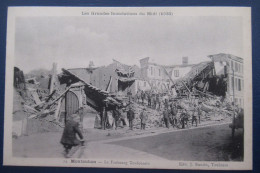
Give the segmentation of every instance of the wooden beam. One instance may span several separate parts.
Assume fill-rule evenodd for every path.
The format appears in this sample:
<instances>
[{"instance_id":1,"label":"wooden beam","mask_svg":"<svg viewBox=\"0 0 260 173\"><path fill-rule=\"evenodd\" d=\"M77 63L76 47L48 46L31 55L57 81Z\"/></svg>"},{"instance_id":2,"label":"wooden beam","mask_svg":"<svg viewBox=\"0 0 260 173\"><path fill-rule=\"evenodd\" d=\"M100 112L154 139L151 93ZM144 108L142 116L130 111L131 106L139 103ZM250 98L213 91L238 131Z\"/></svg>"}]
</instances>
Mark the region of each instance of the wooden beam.
<instances>
[{"instance_id":1,"label":"wooden beam","mask_svg":"<svg viewBox=\"0 0 260 173\"><path fill-rule=\"evenodd\" d=\"M184 82L182 81L181 81L188 91L190 94L191 92Z\"/></svg>"},{"instance_id":2,"label":"wooden beam","mask_svg":"<svg viewBox=\"0 0 260 173\"><path fill-rule=\"evenodd\" d=\"M58 104L55 111L55 115L54 116L57 122L58 122L59 118L60 111L62 98L60 98L58 102Z\"/></svg>"},{"instance_id":3,"label":"wooden beam","mask_svg":"<svg viewBox=\"0 0 260 173\"><path fill-rule=\"evenodd\" d=\"M98 108L99 106L91 99L86 95L86 102L90 104L94 107Z\"/></svg>"},{"instance_id":4,"label":"wooden beam","mask_svg":"<svg viewBox=\"0 0 260 173\"><path fill-rule=\"evenodd\" d=\"M211 95L200 91L194 88L195 90L210 97L214 97L213 98L215 97Z\"/></svg>"},{"instance_id":5,"label":"wooden beam","mask_svg":"<svg viewBox=\"0 0 260 173\"><path fill-rule=\"evenodd\" d=\"M162 66L168 78L169 78L173 85L175 84L171 77L168 73L166 69L164 69L166 68Z\"/></svg>"},{"instance_id":6,"label":"wooden beam","mask_svg":"<svg viewBox=\"0 0 260 173\"><path fill-rule=\"evenodd\" d=\"M112 81L112 77L111 75L108 83L108 84L106 88L107 93L111 85Z\"/></svg>"}]
</instances>

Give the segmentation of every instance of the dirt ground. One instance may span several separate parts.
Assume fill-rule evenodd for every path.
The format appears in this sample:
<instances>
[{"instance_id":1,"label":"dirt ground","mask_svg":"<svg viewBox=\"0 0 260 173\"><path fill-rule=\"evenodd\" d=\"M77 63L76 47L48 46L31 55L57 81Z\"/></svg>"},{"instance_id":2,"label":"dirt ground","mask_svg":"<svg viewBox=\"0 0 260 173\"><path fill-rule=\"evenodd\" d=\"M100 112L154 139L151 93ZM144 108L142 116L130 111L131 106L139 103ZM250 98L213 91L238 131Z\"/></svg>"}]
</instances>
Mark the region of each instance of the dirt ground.
<instances>
[{"instance_id":1,"label":"dirt ground","mask_svg":"<svg viewBox=\"0 0 260 173\"><path fill-rule=\"evenodd\" d=\"M144 156L142 157L151 156L172 160L182 160L225 161L233 160L238 161L243 160L243 134L241 130L236 131L236 135L233 141L231 138L231 130L226 123L226 125L222 125L197 128L185 130L168 129L164 128L156 129L152 129L144 131L138 130L131 131L126 127L122 129L112 130L87 129L84 134L86 141L86 154L82 157L105 157L105 149L103 154L96 151L97 144L103 146L102 148L109 146L110 153L116 153L120 145L121 147L120 152L130 153L136 153L132 155L135 157ZM44 133L27 136L23 136L13 140L13 155L17 157L44 158L48 157L51 158L62 158L63 146L59 143L62 133L63 132L50 132L48 133Z\"/></svg>"},{"instance_id":2,"label":"dirt ground","mask_svg":"<svg viewBox=\"0 0 260 173\"><path fill-rule=\"evenodd\" d=\"M231 134L231 130L228 126L228 124L223 125L201 128L182 131L179 131L161 134L155 136L151 136L137 139L133 139L121 141L114 142L110 144L119 145L151 154L164 158L171 160L199 161L243 161L243 130L237 130L235 137L232 141Z\"/></svg>"}]
</instances>

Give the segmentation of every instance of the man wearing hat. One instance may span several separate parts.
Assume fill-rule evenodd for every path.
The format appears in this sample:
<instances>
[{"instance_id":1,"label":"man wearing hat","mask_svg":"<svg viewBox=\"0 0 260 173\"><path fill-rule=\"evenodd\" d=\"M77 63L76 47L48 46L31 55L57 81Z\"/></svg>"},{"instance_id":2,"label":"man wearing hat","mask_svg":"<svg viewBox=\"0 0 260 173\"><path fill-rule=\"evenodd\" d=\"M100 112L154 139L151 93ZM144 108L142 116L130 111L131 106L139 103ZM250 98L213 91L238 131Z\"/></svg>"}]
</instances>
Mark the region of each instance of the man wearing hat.
<instances>
[{"instance_id":1,"label":"man wearing hat","mask_svg":"<svg viewBox=\"0 0 260 173\"><path fill-rule=\"evenodd\" d=\"M143 108L143 110L141 112L139 118L140 116L141 122L141 131L142 129L145 130L145 126L148 119L148 116L146 112L144 111L147 109Z\"/></svg>"},{"instance_id":2,"label":"man wearing hat","mask_svg":"<svg viewBox=\"0 0 260 173\"><path fill-rule=\"evenodd\" d=\"M163 116L166 127L169 128L169 121L170 121L168 108L166 107L165 107L163 112Z\"/></svg>"},{"instance_id":3,"label":"man wearing hat","mask_svg":"<svg viewBox=\"0 0 260 173\"><path fill-rule=\"evenodd\" d=\"M72 148L75 147L79 146L80 144L83 145L84 143L84 141L82 133L79 128L79 126L80 118L78 114L74 114L70 116L71 117L67 119L65 127L63 133L60 143L64 146L65 150L65 157L69 157L69 153ZM78 135L80 139L78 139L76 135ZM73 154L72 152L71 154Z\"/></svg>"},{"instance_id":4,"label":"man wearing hat","mask_svg":"<svg viewBox=\"0 0 260 173\"><path fill-rule=\"evenodd\" d=\"M171 113L170 111L171 117L171 122L173 127L176 125L177 121L177 115L178 111L176 102L173 102L171 105Z\"/></svg>"},{"instance_id":5,"label":"man wearing hat","mask_svg":"<svg viewBox=\"0 0 260 173\"><path fill-rule=\"evenodd\" d=\"M197 128L197 120L198 112L197 111L198 109L196 104L194 104L194 107L192 111L192 127L194 122L195 122Z\"/></svg>"},{"instance_id":6,"label":"man wearing hat","mask_svg":"<svg viewBox=\"0 0 260 173\"><path fill-rule=\"evenodd\" d=\"M197 108L198 116L198 122L200 125L200 121L202 113L201 106L202 108L202 102L200 101L199 100Z\"/></svg>"},{"instance_id":7,"label":"man wearing hat","mask_svg":"<svg viewBox=\"0 0 260 173\"><path fill-rule=\"evenodd\" d=\"M119 126L120 116L121 116L119 111L119 107L117 105L115 109L113 109L112 114L112 115L114 119L115 130L117 130L118 124Z\"/></svg>"},{"instance_id":8,"label":"man wearing hat","mask_svg":"<svg viewBox=\"0 0 260 173\"><path fill-rule=\"evenodd\" d=\"M128 111L127 112L127 118L129 122L129 129L132 130L133 130L133 121L135 117L135 114L131 106L130 106Z\"/></svg>"}]
</instances>

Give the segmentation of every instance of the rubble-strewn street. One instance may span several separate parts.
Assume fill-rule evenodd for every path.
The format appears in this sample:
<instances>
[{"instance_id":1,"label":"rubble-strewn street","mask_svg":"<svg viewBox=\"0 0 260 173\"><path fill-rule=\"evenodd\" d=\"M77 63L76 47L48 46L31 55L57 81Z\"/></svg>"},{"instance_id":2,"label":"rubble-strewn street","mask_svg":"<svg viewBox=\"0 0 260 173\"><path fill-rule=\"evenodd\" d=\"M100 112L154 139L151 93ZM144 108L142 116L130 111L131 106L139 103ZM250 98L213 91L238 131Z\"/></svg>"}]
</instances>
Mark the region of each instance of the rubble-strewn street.
<instances>
[{"instance_id":1,"label":"rubble-strewn street","mask_svg":"<svg viewBox=\"0 0 260 173\"><path fill-rule=\"evenodd\" d=\"M193 144L203 148L202 144L206 143L205 150L208 150L211 143L208 138L220 137L225 146L232 141L232 136L236 136L236 130L243 127L243 115L242 102L236 101L234 97L230 97L231 90L227 86L228 74L224 72L223 75L216 74L214 63L218 61L219 56L227 60L226 55L219 55L210 56L212 61L189 65L186 57L184 63L177 68L189 69L181 76L175 71L176 66L164 66L150 63L148 58L140 59L141 69L137 66L129 66L115 60L110 65L103 67L97 67L91 62L88 68L62 69L62 73L58 73L56 62L50 71L40 70L25 74L19 69L15 67L14 81L13 141L13 152L15 156L24 157L86 157L84 156L76 156L72 149L81 144L87 143L86 152L94 141L133 139L137 138L145 143L150 143L154 135L161 134L155 137L155 144L159 146L159 150L163 150L161 154L158 150L149 153L149 144L147 149L138 147L139 143L128 144L123 142L111 143L109 147L114 152L114 144L122 145L121 150L127 145L126 153L130 148L168 159L193 159L192 153L180 156L177 151L176 139L179 145L183 142L184 148L190 148ZM212 157L195 155L193 160L204 160L229 160L227 154ZM145 73L149 65L158 66L158 79L148 75L149 70ZM193 141L192 136L199 136L204 135L202 141ZM49 139L50 143L42 147L42 140ZM225 130L218 129L220 124L225 124ZM172 134L172 141L163 141L161 136L167 140ZM165 148L176 147L168 153ZM185 151L180 146L180 153ZM104 144L97 142L96 146ZM181 139L181 135L188 135ZM62 144L65 149L63 153ZM231 123L230 128L226 127ZM187 146L184 144L187 139ZM35 139L37 142L30 141ZM174 155L173 151L178 153ZM200 130L192 130L198 128Z\"/></svg>"},{"instance_id":2,"label":"rubble-strewn street","mask_svg":"<svg viewBox=\"0 0 260 173\"><path fill-rule=\"evenodd\" d=\"M132 131L125 131L121 129L117 131L102 131L95 129L87 130L85 134L86 136L86 146L83 152L76 152L73 156L77 158L79 157L87 159L101 159L110 158L112 153L115 158L131 159L136 158L140 159L144 158L155 159L186 160L209 161L239 161L243 160L243 132L240 130L232 141L230 131L227 124L219 125L212 125L212 124L205 127L186 130L181 130L160 128L159 130L148 130L144 132L140 130ZM54 132L56 133L44 133L37 135L25 136L14 140L13 146L14 148L14 156L21 157L53 158L62 157L63 148L59 143L60 133ZM215 138L211 138L213 134Z\"/></svg>"}]
</instances>

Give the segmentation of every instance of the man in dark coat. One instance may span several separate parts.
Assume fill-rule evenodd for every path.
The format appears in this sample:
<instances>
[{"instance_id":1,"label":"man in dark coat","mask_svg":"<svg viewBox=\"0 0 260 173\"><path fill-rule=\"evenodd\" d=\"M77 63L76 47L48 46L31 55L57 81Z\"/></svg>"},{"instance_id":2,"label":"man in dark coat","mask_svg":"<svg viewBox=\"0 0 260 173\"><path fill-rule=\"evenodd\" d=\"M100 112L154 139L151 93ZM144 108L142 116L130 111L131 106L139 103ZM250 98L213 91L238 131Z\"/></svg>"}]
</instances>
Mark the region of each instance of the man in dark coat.
<instances>
[{"instance_id":1,"label":"man in dark coat","mask_svg":"<svg viewBox=\"0 0 260 173\"><path fill-rule=\"evenodd\" d=\"M75 114L73 114L66 122L66 124L63 133L60 143L64 146L65 150L65 157L68 157L69 152L72 148L73 147L79 146L80 144L83 145L84 143L83 135L82 134L79 128L79 123L80 119L79 115ZM80 140L78 139L76 135L78 135L80 139Z\"/></svg>"},{"instance_id":2,"label":"man in dark coat","mask_svg":"<svg viewBox=\"0 0 260 173\"><path fill-rule=\"evenodd\" d=\"M192 127L194 122L195 122L197 128L198 120L198 111L197 113L198 109L198 107L195 103L194 106L194 107L192 111Z\"/></svg>"},{"instance_id":3,"label":"man in dark coat","mask_svg":"<svg viewBox=\"0 0 260 173\"><path fill-rule=\"evenodd\" d=\"M202 103L203 102L199 101L197 109L198 115L198 122L200 125L200 121L202 113L201 106L202 108Z\"/></svg>"},{"instance_id":4,"label":"man in dark coat","mask_svg":"<svg viewBox=\"0 0 260 173\"><path fill-rule=\"evenodd\" d=\"M158 106L159 111L161 106L160 103L160 97L158 93L156 96L156 102Z\"/></svg>"},{"instance_id":5,"label":"man in dark coat","mask_svg":"<svg viewBox=\"0 0 260 173\"><path fill-rule=\"evenodd\" d=\"M182 127L183 130L185 128L185 124L188 125L189 116L187 112L187 110L183 109L182 108L182 112L180 116Z\"/></svg>"},{"instance_id":6,"label":"man in dark coat","mask_svg":"<svg viewBox=\"0 0 260 173\"><path fill-rule=\"evenodd\" d=\"M117 106L116 109L113 110L112 115L114 119L115 128L116 130L118 126L120 122L119 123L120 119L120 115L121 117L119 110L119 109Z\"/></svg>"},{"instance_id":7,"label":"man in dark coat","mask_svg":"<svg viewBox=\"0 0 260 173\"><path fill-rule=\"evenodd\" d=\"M167 108L165 107L164 111L163 112L163 116L166 127L169 128L169 120L170 122L169 116L169 112Z\"/></svg>"},{"instance_id":8,"label":"man in dark coat","mask_svg":"<svg viewBox=\"0 0 260 173\"><path fill-rule=\"evenodd\" d=\"M148 120L148 116L146 112L144 111L146 110L144 107L140 114L139 118L141 119L141 130L145 130L145 127Z\"/></svg>"},{"instance_id":9,"label":"man in dark coat","mask_svg":"<svg viewBox=\"0 0 260 173\"><path fill-rule=\"evenodd\" d=\"M145 95L144 91L142 89L141 94L142 105L144 105Z\"/></svg>"},{"instance_id":10,"label":"man in dark coat","mask_svg":"<svg viewBox=\"0 0 260 173\"><path fill-rule=\"evenodd\" d=\"M147 93L148 107L151 107L151 92L149 92Z\"/></svg>"},{"instance_id":11,"label":"man in dark coat","mask_svg":"<svg viewBox=\"0 0 260 173\"><path fill-rule=\"evenodd\" d=\"M173 103L171 106L171 123L173 127L177 124L177 116L178 110L176 104L177 103Z\"/></svg>"},{"instance_id":12,"label":"man in dark coat","mask_svg":"<svg viewBox=\"0 0 260 173\"><path fill-rule=\"evenodd\" d=\"M133 121L135 117L135 114L131 106L130 106L128 111L127 112L127 118L129 122L129 129L132 130L133 130Z\"/></svg>"}]
</instances>

